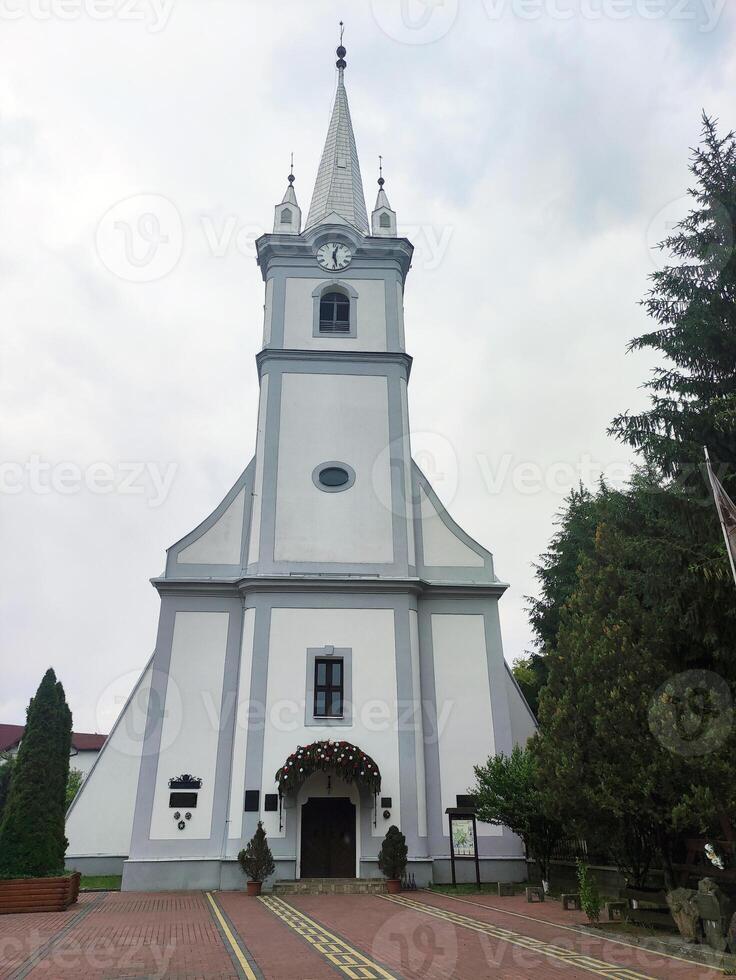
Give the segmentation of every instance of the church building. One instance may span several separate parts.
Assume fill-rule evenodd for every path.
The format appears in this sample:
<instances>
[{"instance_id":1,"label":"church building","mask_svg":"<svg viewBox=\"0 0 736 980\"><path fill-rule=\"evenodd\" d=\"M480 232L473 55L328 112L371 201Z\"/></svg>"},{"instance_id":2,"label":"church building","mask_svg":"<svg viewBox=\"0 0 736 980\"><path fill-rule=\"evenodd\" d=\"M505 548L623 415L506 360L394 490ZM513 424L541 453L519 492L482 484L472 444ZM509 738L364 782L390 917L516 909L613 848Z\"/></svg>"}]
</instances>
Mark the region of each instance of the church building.
<instances>
[{"instance_id":1,"label":"church building","mask_svg":"<svg viewBox=\"0 0 736 980\"><path fill-rule=\"evenodd\" d=\"M407 837L410 873L418 884L450 880L449 809L467 806L474 765L527 740L535 723L504 659L497 608L507 586L495 576L492 554L457 526L412 458L407 393L412 363L405 340L404 295L414 247L400 235L381 175L374 211L368 216L345 84L346 50L339 46L334 107L306 221L298 204L293 175L274 215L273 232L258 239L257 254L265 294L262 348L256 358L260 396L254 458L212 514L168 550L164 574L152 581L162 600L155 650L67 817L68 865L87 873L123 873L123 889L243 888L244 879L236 858L262 820L276 864L276 879L376 877L381 839L393 824ZM477 823L480 870L485 880L522 880L527 876L523 845L507 828ZM474 866L464 863L457 875L474 878Z\"/></svg>"}]
</instances>

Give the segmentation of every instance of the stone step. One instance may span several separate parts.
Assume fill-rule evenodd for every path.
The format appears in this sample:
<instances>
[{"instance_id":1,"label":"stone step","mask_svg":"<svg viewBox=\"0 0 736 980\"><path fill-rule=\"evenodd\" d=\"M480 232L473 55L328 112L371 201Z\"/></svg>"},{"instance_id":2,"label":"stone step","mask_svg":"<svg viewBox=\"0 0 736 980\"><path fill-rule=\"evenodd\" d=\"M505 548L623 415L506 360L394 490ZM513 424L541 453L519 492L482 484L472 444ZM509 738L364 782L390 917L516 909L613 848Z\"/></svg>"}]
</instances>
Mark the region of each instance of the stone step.
<instances>
[{"instance_id":1,"label":"stone step","mask_svg":"<svg viewBox=\"0 0 736 980\"><path fill-rule=\"evenodd\" d=\"M309 878L297 880L277 880L273 885L273 895L318 894L381 894L387 891L385 879L379 878L347 879L343 878Z\"/></svg>"}]
</instances>

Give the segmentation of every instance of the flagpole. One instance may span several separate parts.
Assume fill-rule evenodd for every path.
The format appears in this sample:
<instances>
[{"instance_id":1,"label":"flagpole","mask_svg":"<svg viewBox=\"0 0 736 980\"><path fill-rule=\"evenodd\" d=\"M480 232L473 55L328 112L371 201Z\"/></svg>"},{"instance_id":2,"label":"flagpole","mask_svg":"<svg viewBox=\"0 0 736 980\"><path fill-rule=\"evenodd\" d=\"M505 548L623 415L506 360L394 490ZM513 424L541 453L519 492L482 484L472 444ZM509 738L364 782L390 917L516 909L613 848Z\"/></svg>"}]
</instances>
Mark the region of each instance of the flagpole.
<instances>
[{"instance_id":1,"label":"flagpole","mask_svg":"<svg viewBox=\"0 0 736 980\"><path fill-rule=\"evenodd\" d=\"M721 507L720 496L714 482L714 477L707 447L708 446L704 446L705 459L710 483L714 498L718 515L722 530L733 577L736 585L736 567L734 563L734 557L731 549L731 545L725 520Z\"/></svg>"}]
</instances>

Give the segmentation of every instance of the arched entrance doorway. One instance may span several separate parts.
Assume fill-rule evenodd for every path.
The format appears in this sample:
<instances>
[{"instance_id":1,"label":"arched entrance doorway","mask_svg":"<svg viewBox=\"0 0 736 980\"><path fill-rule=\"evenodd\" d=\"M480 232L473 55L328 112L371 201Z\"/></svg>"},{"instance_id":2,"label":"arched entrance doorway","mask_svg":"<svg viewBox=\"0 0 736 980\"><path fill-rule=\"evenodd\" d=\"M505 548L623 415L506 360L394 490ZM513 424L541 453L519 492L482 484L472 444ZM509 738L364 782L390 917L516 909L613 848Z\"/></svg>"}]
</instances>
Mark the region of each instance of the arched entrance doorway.
<instances>
[{"instance_id":1,"label":"arched entrance doorway","mask_svg":"<svg viewBox=\"0 0 736 980\"><path fill-rule=\"evenodd\" d=\"M351 878L357 876L357 858L359 851L360 821L360 797L356 787L352 787L337 777L326 774L318 773L309 778L297 792L298 823L297 832L298 854L298 874L300 878Z\"/></svg>"},{"instance_id":2,"label":"arched entrance doorway","mask_svg":"<svg viewBox=\"0 0 736 980\"><path fill-rule=\"evenodd\" d=\"M376 797L380 790L381 779L377 763L352 743L324 741L298 747L276 774L281 799L290 797L297 812L297 878L350 878L359 876L361 845L361 815L365 820L375 807Z\"/></svg>"}]
</instances>

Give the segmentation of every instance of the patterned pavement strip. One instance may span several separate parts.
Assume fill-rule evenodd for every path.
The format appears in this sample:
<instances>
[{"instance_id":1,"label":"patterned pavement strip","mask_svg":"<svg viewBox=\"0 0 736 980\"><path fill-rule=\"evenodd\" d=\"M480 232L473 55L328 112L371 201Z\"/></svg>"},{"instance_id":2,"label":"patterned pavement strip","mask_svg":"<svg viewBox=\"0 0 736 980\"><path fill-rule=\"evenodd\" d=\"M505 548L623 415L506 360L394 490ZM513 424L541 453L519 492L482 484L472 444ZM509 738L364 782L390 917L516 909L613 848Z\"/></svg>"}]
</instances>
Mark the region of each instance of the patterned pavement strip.
<instances>
[{"instance_id":1,"label":"patterned pavement strip","mask_svg":"<svg viewBox=\"0 0 736 980\"><path fill-rule=\"evenodd\" d=\"M249 980L263 980L263 976L254 958L240 938L240 944L236 938L236 931L225 912L219 906L216 900L211 893L207 891L206 896L210 905L210 909L224 943L229 949L233 963L240 977Z\"/></svg>"},{"instance_id":2,"label":"patterned pavement strip","mask_svg":"<svg viewBox=\"0 0 736 980\"><path fill-rule=\"evenodd\" d=\"M35 949L33 953L17 966L15 970L9 974L9 980L23 980L64 938L74 928L89 914L102 903L105 895L101 895L84 903L61 929L50 936L44 944Z\"/></svg>"},{"instance_id":3,"label":"patterned pavement strip","mask_svg":"<svg viewBox=\"0 0 736 980\"><path fill-rule=\"evenodd\" d=\"M588 956L584 954L549 943L488 923L420 902L400 896L379 895L377 897L419 912L439 918L461 927L485 934L513 945L537 952L551 959L562 962L572 968L577 968L616 980L654 980L647 975L635 972Z\"/></svg>"},{"instance_id":4,"label":"patterned pavement strip","mask_svg":"<svg viewBox=\"0 0 736 980\"><path fill-rule=\"evenodd\" d=\"M545 926L549 926L578 934L585 937L591 937L592 933L586 929L579 926L559 923L554 919L540 918L490 904L481 900L475 901L446 893L442 893L443 898L481 909L527 920ZM607 934L600 937L605 943L623 946L644 953L649 952L654 957L659 957L685 964L695 970L705 970L702 976L719 976L722 972L719 968L709 966L696 960L629 942Z\"/></svg>"},{"instance_id":5,"label":"patterned pavement strip","mask_svg":"<svg viewBox=\"0 0 736 980\"><path fill-rule=\"evenodd\" d=\"M356 949L348 944L345 940L324 928L320 923L301 912L280 898L267 896L262 896L259 901L268 908L290 928L300 935L341 973L352 980L398 980L399 975L388 971Z\"/></svg>"}]
</instances>

